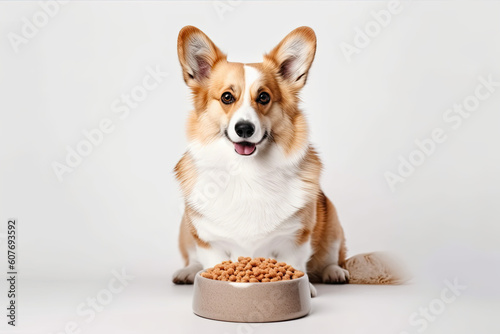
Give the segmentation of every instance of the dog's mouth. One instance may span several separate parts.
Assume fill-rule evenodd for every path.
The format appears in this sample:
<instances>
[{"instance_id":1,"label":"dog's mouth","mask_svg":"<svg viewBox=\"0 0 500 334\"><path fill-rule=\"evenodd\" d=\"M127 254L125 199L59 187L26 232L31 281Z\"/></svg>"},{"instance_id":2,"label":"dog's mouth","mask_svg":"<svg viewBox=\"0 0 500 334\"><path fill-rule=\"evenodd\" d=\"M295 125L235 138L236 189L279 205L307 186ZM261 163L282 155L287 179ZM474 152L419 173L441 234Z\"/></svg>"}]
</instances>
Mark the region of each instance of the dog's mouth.
<instances>
[{"instance_id":1,"label":"dog's mouth","mask_svg":"<svg viewBox=\"0 0 500 334\"><path fill-rule=\"evenodd\" d=\"M257 143L247 142L249 141L234 142L230 139L227 133L227 131L225 131L226 137L233 143L235 152L239 154L245 156L249 156L255 153L257 149L257 146L263 142L268 136L267 130L261 140Z\"/></svg>"},{"instance_id":2,"label":"dog's mouth","mask_svg":"<svg viewBox=\"0 0 500 334\"><path fill-rule=\"evenodd\" d=\"M253 154L256 150L256 145L257 144L244 141L242 142L236 143L232 143L234 144L234 148L236 152L236 153L247 156Z\"/></svg>"}]
</instances>

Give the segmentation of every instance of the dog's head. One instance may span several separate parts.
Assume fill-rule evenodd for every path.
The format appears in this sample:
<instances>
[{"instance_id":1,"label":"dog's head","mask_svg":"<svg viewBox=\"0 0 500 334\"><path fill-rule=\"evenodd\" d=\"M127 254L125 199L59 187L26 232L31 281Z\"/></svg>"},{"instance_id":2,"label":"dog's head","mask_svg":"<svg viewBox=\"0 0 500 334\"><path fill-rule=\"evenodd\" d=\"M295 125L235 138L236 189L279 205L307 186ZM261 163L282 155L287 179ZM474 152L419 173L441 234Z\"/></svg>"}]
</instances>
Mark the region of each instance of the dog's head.
<instances>
[{"instance_id":1,"label":"dog's head","mask_svg":"<svg viewBox=\"0 0 500 334\"><path fill-rule=\"evenodd\" d=\"M228 62L225 54L200 30L192 26L186 26L180 31L178 39L178 54L185 81L192 91L195 109L188 120L188 139L202 145L210 145L216 141L235 154L242 156L257 156L262 154L274 144L286 155L303 148L307 145L307 126L304 117L298 108L298 93L305 84L310 67L314 58L316 47L316 39L314 31L308 27L297 28L287 35L272 51L265 55L262 63L247 64Z\"/></svg>"}]
</instances>

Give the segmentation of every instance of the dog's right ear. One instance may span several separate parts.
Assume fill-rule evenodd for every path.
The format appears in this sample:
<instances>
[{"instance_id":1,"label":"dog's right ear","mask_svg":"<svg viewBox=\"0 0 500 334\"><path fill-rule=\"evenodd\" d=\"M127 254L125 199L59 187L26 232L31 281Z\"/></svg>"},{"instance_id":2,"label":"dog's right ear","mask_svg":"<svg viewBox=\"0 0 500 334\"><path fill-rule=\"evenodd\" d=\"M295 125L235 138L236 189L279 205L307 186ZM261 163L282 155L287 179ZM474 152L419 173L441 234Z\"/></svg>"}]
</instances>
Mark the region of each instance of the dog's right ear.
<instances>
[{"instance_id":1,"label":"dog's right ear","mask_svg":"<svg viewBox=\"0 0 500 334\"><path fill-rule=\"evenodd\" d=\"M226 55L220 51L217 47L202 31L195 27L191 26L185 26L179 33L177 46L179 59L183 72L183 76L186 83L191 87L197 86L210 76L211 71L213 67L218 61L226 59Z\"/></svg>"}]
</instances>

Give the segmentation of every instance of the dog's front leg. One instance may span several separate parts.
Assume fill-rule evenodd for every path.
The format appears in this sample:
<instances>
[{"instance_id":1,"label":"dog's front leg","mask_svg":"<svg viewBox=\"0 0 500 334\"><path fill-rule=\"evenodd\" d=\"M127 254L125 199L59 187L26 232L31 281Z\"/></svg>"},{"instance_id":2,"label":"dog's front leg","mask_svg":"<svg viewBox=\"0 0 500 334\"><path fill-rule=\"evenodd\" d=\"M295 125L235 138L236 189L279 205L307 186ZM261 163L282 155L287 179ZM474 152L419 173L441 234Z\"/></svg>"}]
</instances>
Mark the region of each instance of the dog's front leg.
<instances>
[{"instance_id":1,"label":"dog's front leg","mask_svg":"<svg viewBox=\"0 0 500 334\"><path fill-rule=\"evenodd\" d=\"M230 260L230 254L222 248L217 246L216 244L213 244L209 247L197 247L197 257L203 268L204 269L210 268L225 261Z\"/></svg>"},{"instance_id":2,"label":"dog's front leg","mask_svg":"<svg viewBox=\"0 0 500 334\"><path fill-rule=\"evenodd\" d=\"M229 256L222 250L211 246L200 246L196 245L196 249L189 254L189 264L185 267L175 272L173 278L173 282L177 284L193 284L196 273L203 269L206 269L214 266L224 261L229 260Z\"/></svg>"},{"instance_id":3,"label":"dog's front leg","mask_svg":"<svg viewBox=\"0 0 500 334\"><path fill-rule=\"evenodd\" d=\"M297 246L294 239L293 241L285 243L280 245L280 249L274 252L276 255L276 260L279 262L284 262L288 264L297 269L306 273L307 268L307 263L312 254L312 249L310 243L307 241ZM317 294L317 290L310 282L311 297L315 297Z\"/></svg>"}]
</instances>

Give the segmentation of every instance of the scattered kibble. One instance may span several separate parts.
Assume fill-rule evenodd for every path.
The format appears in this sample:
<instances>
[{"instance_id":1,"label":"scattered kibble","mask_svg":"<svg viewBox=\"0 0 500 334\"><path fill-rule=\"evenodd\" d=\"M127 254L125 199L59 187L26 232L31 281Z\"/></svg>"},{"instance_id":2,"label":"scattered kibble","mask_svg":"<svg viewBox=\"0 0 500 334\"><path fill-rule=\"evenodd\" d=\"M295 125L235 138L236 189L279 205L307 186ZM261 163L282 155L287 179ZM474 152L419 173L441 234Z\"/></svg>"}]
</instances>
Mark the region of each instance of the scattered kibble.
<instances>
[{"instance_id":1,"label":"scattered kibble","mask_svg":"<svg viewBox=\"0 0 500 334\"><path fill-rule=\"evenodd\" d=\"M243 257L239 257L237 262L225 261L201 273L201 276L209 279L234 282L272 282L296 279L304 276L304 273L283 262L278 262L274 259L268 259L261 257L257 258Z\"/></svg>"}]
</instances>

